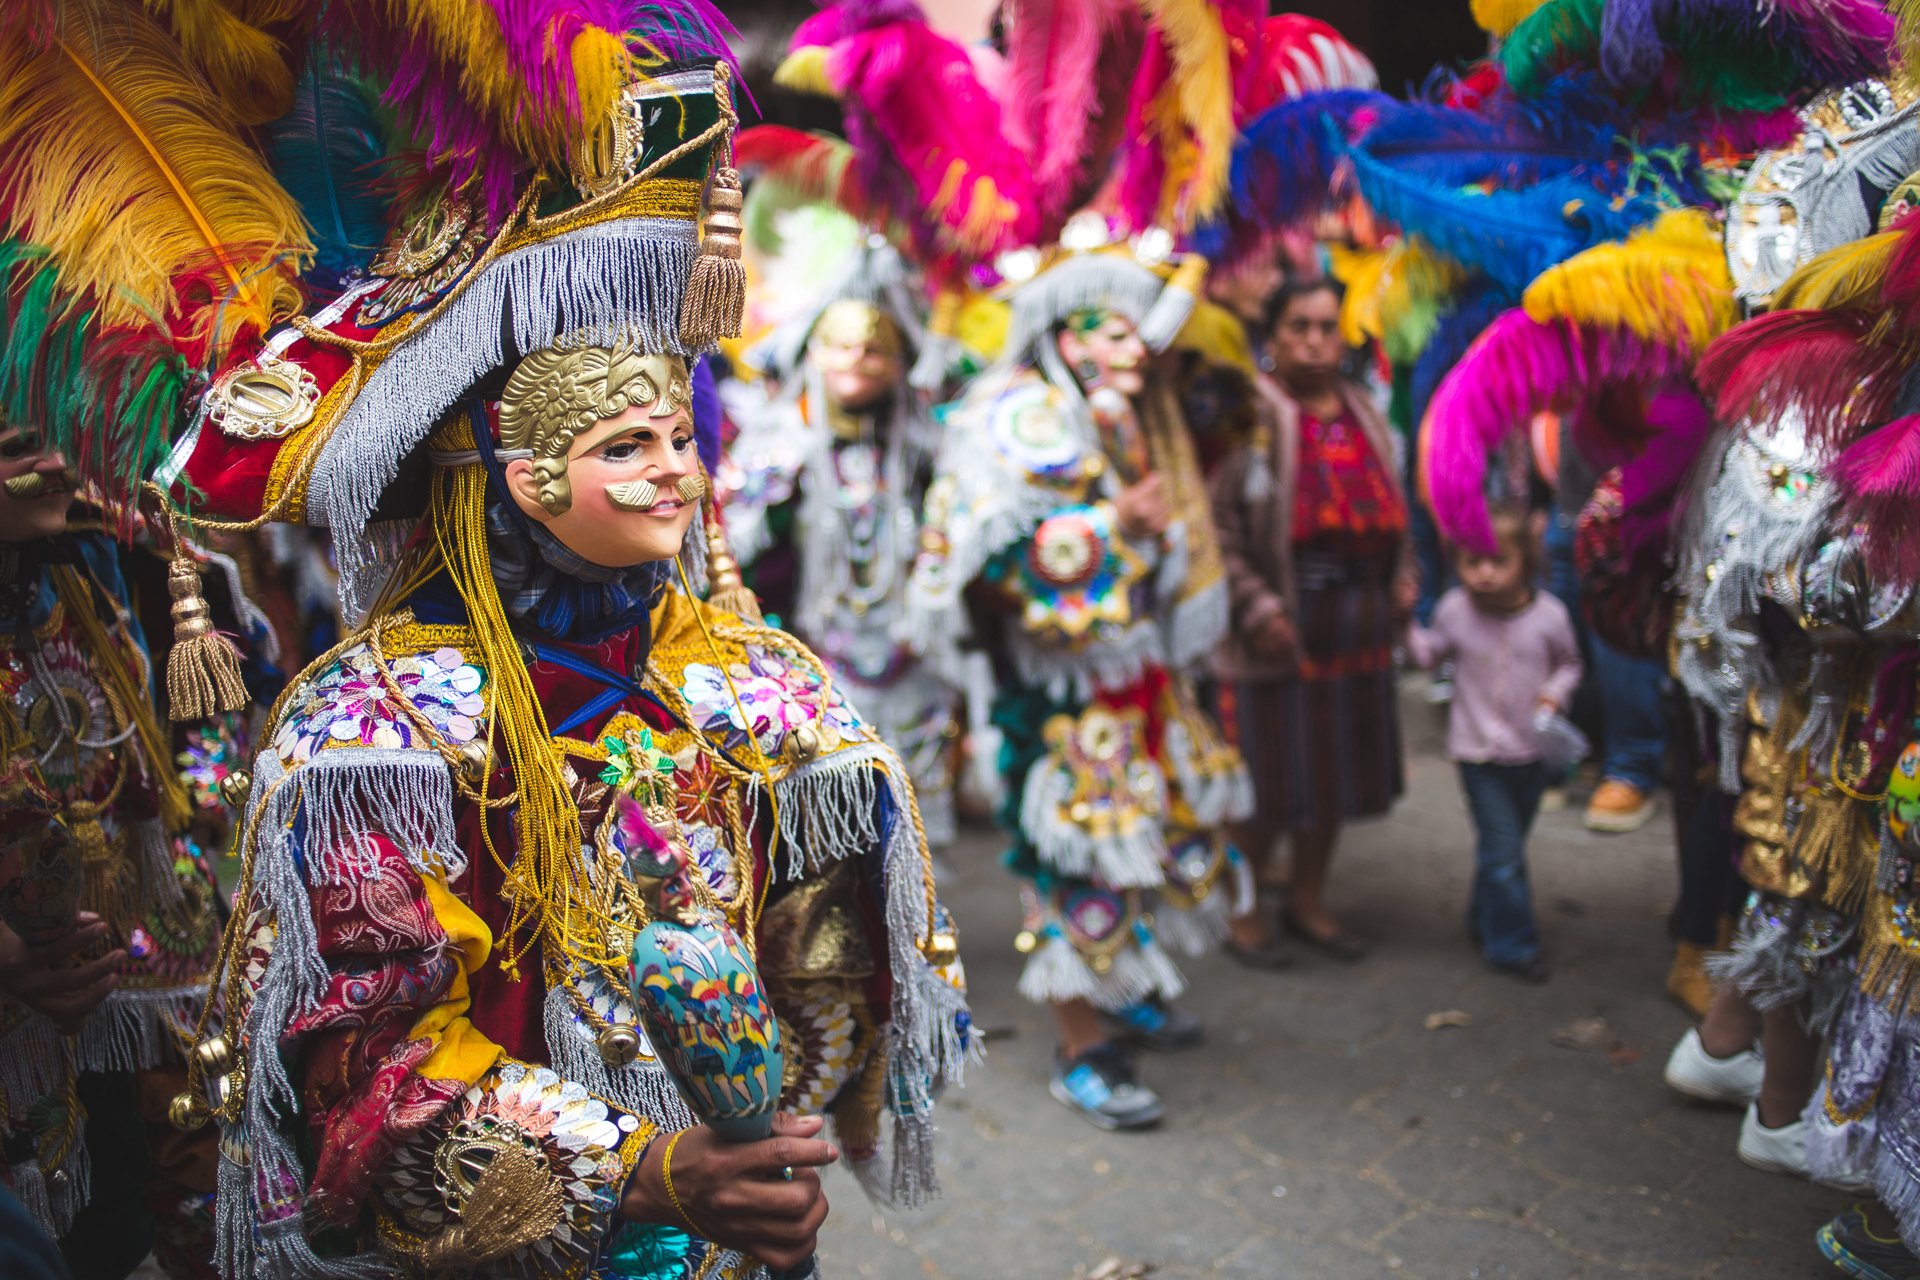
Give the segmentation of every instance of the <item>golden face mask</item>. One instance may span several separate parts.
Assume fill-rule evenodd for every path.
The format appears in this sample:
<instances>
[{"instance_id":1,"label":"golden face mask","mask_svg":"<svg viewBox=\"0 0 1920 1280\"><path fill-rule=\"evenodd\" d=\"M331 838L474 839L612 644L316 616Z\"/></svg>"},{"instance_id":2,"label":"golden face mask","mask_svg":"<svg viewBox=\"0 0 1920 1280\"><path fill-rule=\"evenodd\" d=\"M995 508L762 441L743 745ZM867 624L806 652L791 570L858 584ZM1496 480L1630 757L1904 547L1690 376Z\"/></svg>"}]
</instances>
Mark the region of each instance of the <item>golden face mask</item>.
<instances>
[{"instance_id":1,"label":"golden face mask","mask_svg":"<svg viewBox=\"0 0 1920 1280\"><path fill-rule=\"evenodd\" d=\"M587 347L538 351L524 358L511 376L500 400L501 460L532 457L540 504L552 515L559 516L571 508L572 497L567 475L568 455L578 434L633 407L647 407L649 419L672 418L690 404L690 380L684 360L677 356Z\"/></svg>"},{"instance_id":2,"label":"golden face mask","mask_svg":"<svg viewBox=\"0 0 1920 1280\"><path fill-rule=\"evenodd\" d=\"M810 355L823 367L849 367L871 351L899 359L904 351L904 341L899 328L892 318L870 303L844 299L828 304L815 324L808 342Z\"/></svg>"}]
</instances>

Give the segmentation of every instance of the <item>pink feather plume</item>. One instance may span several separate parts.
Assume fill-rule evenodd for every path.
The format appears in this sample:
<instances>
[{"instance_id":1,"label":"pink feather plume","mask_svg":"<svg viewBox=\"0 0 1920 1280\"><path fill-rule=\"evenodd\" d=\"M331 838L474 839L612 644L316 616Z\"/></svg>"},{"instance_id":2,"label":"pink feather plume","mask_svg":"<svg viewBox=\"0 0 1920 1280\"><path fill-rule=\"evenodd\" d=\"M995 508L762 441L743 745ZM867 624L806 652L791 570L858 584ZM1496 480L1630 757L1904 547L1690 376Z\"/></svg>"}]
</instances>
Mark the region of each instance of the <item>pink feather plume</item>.
<instances>
[{"instance_id":1,"label":"pink feather plume","mask_svg":"<svg viewBox=\"0 0 1920 1280\"><path fill-rule=\"evenodd\" d=\"M1486 506L1485 487L1488 456L1507 437L1524 428L1539 411L1569 406L1625 384L1651 385L1685 374L1689 353L1640 339L1624 329L1577 329L1560 320L1543 324L1514 309L1496 319L1441 382L1430 401L1422 430L1426 489L1441 533L1469 547L1490 551L1495 544Z\"/></svg>"},{"instance_id":2,"label":"pink feather plume","mask_svg":"<svg viewBox=\"0 0 1920 1280\"><path fill-rule=\"evenodd\" d=\"M1876 582L1920 583L1920 539L1912 536L1911 519L1916 501L1920 501L1920 414L1895 419L1860 438L1840 455L1831 473L1841 491L1841 509L1863 533L1865 557L1869 573Z\"/></svg>"},{"instance_id":3,"label":"pink feather plume","mask_svg":"<svg viewBox=\"0 0 1920 1280\"><path fill-rule=\"evenodd\" d=\"M1119 26L1131 0L1021 0L1007 6L1009 76L1006 97L1008 135L1031 156L1034 191L1043 216L1050 218L1070 212L1089 158L1089 140L1102 113L1100 63L1107 36Z\"/></svg>"},{"instance_id":4,"label":"pink feather plume","mask_svg":"<svg viewBox=\"0 0 1920 1280\"><path fill-rule=\"evenodd\" d=\"M1742 323L1715 340L1696 366L1700 384L1715 395L1716 410L1722 421L1733 422L1750 417L1769 423L1791 409L1803 413L1808 437L1823 448L1838 449L1864 427L1888 419L1908 362L1896 347L1872 342L1876 315L1860 311L1787 310L1761 315Z\"/></svg>"},{"instance_id":5,"label":"pink feather plume","mask_svg":"<svg viewBox=\"0 0 1920 1280\"><path fill-rule=\"evenodd\" d=\"M941 242L980 258L1033 240L1037 219L1033 182L1025 154L1007 144L1000 104L978 79L966 50L919 21L897 21L853 32L829 46L825 73L852 115L857 112L864 128L848 130L857 147L868 130L884 143L891 159L909 178L922 207L939 228Z\"/></svg>"}]
</instances>

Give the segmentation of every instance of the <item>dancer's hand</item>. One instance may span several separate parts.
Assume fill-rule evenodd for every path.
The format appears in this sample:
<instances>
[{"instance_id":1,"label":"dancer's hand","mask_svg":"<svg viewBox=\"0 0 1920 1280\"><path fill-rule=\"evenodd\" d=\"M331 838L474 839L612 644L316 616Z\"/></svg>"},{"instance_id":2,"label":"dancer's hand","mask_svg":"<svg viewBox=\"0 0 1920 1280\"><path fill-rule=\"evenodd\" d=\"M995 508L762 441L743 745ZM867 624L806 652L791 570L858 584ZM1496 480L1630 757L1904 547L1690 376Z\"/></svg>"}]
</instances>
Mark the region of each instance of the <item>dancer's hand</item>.
<instances>
[{"instance_id":1,"label":"dancer's hand","mask_svg":"<svg viewBox=\"0 0 1920 1280\"><path fill-rule=\"evenodd\" d=\"M670 1135L654 1141L628 1183L619 1208L626 1220L688 1227L687 1217L716 1243L754 1256L774 1271L794 1268L816 1252L818 1231L829 1209L816 1169L839 1160L838 1147L816 1138L825 1122L817 1117L796 1117L783 1113L776 1116L772 1138L757 1142L728 1143L705 1125L686 1130L673 1149L671 1172L674 1191L687 1216L677 1211L665 1188L661 1165ZM791 1168L791 1182L782 1176Z\"/></svg>"},{"instance_id":2,"label":"dancer's hand","mask_svg":"<svg viewBox=\"0 0 1920 1280\"><path fill-rule=\"evenodd\" d=\"M1172 505L1163 480L1158 473L1149 473L1144 478L1122 490L1114 500L1116 516L1122 532L1134 539L1156 537L1165 532L1172 520Z\"/></svg>"},{"instance_id":3,"label":"dancer's hand","mask_svg":"<svg viewBox=\"0 0 1920 1280\"><path fill-rule=\"evenodd\" d=\"M70 930L54 942L32 947L5 925L0 923L0 992L53 1021L62 1034L76 1033L87 1016L102 1003L118 983L117 968L128 958L124 950L114 950L94 960L76 964L73 957L108 938L108 925L95 913L79 912Z\"/></svg>"},{"instance_id":4,"label":"dancer's hand","mask_svg":"<svg viewBox=\"0 0 1920 1280\"><path fill-rule=\"evenodd\" d=\"M1251 645L1257 656L1279 664L1290 673L1297 663L1297 635L1290 619L1283 613L1274 613L1251 636Z\"/></svg>"}]
</instances>

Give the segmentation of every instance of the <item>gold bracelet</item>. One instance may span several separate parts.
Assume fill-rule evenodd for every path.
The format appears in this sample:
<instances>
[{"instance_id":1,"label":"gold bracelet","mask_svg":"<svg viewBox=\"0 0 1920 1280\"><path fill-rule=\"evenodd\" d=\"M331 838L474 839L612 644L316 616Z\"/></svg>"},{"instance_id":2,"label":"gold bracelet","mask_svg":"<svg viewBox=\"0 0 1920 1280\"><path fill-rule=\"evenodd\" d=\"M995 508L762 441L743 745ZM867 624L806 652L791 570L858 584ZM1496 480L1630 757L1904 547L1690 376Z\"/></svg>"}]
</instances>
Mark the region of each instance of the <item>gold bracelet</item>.
<instances>
[{"instance_id":1,"label":"gold bracelet","mask_svg":"<svg viewBox=\"0 0 1920 1280\"><path fill-rule=\"evenodd\" d=\"M685 1135L686 1129L674 1133L669 1139L663 1152L662 1163L662 1175L663 1183L671 1204L696 1237L711 1241L712 1237L696 1225L683 1206L674 1188L671 1176L671 1160L677 1142Z\"/></svg>"}]
</instances>

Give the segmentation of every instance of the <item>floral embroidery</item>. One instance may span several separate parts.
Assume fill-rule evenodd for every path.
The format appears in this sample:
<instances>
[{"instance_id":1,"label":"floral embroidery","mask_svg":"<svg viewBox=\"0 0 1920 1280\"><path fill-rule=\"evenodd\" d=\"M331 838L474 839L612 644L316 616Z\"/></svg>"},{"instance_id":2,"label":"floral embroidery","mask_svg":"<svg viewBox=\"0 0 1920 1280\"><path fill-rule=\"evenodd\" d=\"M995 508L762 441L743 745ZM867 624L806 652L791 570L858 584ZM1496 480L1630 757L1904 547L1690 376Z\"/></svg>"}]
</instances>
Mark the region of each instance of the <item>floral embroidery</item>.
<instances>
[{"instance_id":1,"label":"floral embroidery","mask_svg":"<svg viewBox=\"0 0 1920 1280\"><path fill-rule=\"evenodd\" d=\"M700 663L687 664L682 675L682 693L690 709L693 726L705 733L722 735L726 748L735 749L748 745L750 736L768 756L778 754L790 733L810 725L820 730L823 749L831 750L844 740L870 737L855 715L837 695L823 699L823 681L819 674L766 649L748 646L745 661L732 663L726 668Z\"/></svg>"},{"instance_id":2,"label":"floral embroidery","mask_svg":"<svg viewBox=\"0 0 1920 1280\"><path fill-rule=\"evenodd\" d=\"M238 713L225 713L207 721L197 723L186 731L184 748L176 757L182 779L196 808L206 812L217 809L225 804L219 786L245 756Z\"/></svg>"},{"instance_id":3,"label":"floral embroidery","mask_svg":"<svg viewBox=\"0 0 1920 1280\"><path fill-rule=\"evenodd\" d=\"M604 737L601 744L608 751L608 763L599 776L599 780L631 796L644 805L665 803L673 795L677 765L673 757L659 748L650 729L642 728L636 731Z\"/></svg>"},{"instance_id":4,"label":"floral embroidery","mask_svg":"<svg viewBox=\"0 0 1920 1280\"><path fill-rule=\"evenodd\" d=\"M477 739L486 702L480 694L486 675L454 649L445 647L431 653L403 655L388 662L391 684L381 676L371 655L362 647L349 652L310 686L304 699L284 721L275 737L275 750L288 765L302 763L319 750L332 746L362 746L388 749L422 747L430 745L401 698L443 738L457 746Z\"/></svg>"}]
</instances>

